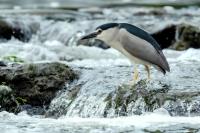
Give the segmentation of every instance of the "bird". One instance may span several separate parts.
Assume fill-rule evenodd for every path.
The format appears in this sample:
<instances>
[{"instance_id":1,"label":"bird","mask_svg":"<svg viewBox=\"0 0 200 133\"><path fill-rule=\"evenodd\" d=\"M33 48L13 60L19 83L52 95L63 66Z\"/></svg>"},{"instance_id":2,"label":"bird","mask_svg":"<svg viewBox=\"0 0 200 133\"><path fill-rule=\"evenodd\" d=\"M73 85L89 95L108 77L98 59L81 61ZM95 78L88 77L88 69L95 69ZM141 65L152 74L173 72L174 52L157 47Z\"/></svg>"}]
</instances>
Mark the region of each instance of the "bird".
<instances>
[{"instance_id":1,"label":"bird","mask_svg":"<svg viewBox=\"0 0 200 133\"><path fill-rule=\"evenodd\" d=\"M150 81L151 78L150 73L150 67L152 66L163 73L165 76L166 72L170 72L170 68L165 56L164 55L160 46L158 43L149 33L142 29L138 27L131 24L125 23L107 23L101 25L96 28L94 32L88 34L81 37L80 40L96 39L102 41L109 46L117 50L127 57L134 66L134 71L133 78L134 84L138 79L138 65L141 64L145 66L145 70L147 71L147 81Z\"/></svg>"}]
</instances>

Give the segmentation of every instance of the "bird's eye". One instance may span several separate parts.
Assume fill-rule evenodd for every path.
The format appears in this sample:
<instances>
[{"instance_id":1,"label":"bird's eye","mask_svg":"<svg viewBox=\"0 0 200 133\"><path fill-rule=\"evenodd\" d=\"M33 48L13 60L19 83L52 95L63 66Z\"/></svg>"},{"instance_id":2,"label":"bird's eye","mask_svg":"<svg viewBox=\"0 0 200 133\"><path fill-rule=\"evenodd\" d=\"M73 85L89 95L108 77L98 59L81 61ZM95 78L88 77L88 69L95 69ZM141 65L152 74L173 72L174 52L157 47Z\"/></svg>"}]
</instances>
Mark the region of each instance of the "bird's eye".
<instances>
[{"instance_id":1,"label":"bird's eye","mask_svg":"<svg viewBox=\"0 0 200 133\"><path fill-rule=\"evenodd\" d=\"M103 31L100 29L98 29L97 32L100 33Z\"/></svg>"}]
</instances>

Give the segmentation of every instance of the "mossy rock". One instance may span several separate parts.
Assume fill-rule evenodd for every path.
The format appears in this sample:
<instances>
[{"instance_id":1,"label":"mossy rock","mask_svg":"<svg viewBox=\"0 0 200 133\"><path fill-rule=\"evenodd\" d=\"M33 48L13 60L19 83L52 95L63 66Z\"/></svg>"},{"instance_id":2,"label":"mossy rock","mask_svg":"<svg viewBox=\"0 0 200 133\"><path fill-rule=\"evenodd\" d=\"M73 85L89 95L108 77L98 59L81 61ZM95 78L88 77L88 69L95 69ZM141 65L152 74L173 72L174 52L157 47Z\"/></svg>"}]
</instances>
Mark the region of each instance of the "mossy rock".
<instances>
[{"instance_id":1,"label":"mossy rock","mask_svg":"<svg viewBox=\"0 0 200 133\"><path fill-rule=\"evenodd\" d=\"M185 93L187 92L173 93L169 92L170 88L170 86L165 84L159 83L155 86L155 82L151 83L147 83L145 80L141 80L136 84L132 86L133 85L123 85L119 86L117 90L109 94L105 100L103 101L107 103L107 105L105 109L104 116L106 117L110 109L114 109L115 111L115 115L119 115L121 116L128 115L128 113L141 115L144 112L152 112L157 109L163 107L167 109L171 114L177 114L178 109L181 105L181 103L192 104L194 98L198 96L198 94L196 93ZM186 112L182 107L181 111L183 116ZM157 88L154 87L157 86Z\"/></svg>"},{"instance_id":2,"label":"mossy rock","mask_svg":"<svg viewBox=\"0 0 200 133\"><path fill-rule=\"evenodd\" d=\"M190 48L190 47L195 48L200 48L200 29L198 27L186 24L180 24L179 26L178 24L176 31L177 29L176 33L177 33L176 43L173 44L170 48L177 50L184 50Z\"/></svg>"},{"instance_id":3,"label":"mossy rock","mask_svg":"<svg viewBox=\"0 0 200 133\"><path fill-rule=\"evenodd\" d=\"M15 97L17 103L21 105L28 104L32 106L39 106L41 107L45 105L48 106L51 101L55 96L56 92L61 89L65 84L66 83L72 82L73 80L77 78L77 76L72 69L68 66L64 64L58 63L39 63L35 64L16 64L12 66L6 67L0 67L0 82L5 84L11 88L12 88L12 92L14 97Z\"/></svg>"},{"instance_id":4,"label":"mossy rock","mask_svg":"<svg viewBox=\"0 0 200 133\"><path fill-rule=\"evenodd\" d=\"M2 57L2 60L5 61L17 63L22 63L26 62L22 59L14 55L9 55L11 56L6 56Z\"/></svg>"},{"instance_id":5,"label":"mossy rock","mask_svg":"<svg viewBox=\"0 0 200 133\"><path fill-rule=\"evenodd\" d=\"M199 27L188 24L181 23L183 24L172 24L168 25L156 32L151 34L160 45L162 49L167 48L173 49L176 50L185 50L189 48L200 48L200 31Z\"/></svg>"},{"instance_id":6,"label":"mossy rock","mask_svg":"<svg viewBox=\"0 0 200 133\"><path fill-rule=\"evenodd\" d=\"M7 111L16 113L17 112L20 110L19 107L19 105L16 100L13 94L13 93L12 89L8 86L4 85L0 85L0 111L4 111L5 110Z\"/></svg>"}]
</instances>

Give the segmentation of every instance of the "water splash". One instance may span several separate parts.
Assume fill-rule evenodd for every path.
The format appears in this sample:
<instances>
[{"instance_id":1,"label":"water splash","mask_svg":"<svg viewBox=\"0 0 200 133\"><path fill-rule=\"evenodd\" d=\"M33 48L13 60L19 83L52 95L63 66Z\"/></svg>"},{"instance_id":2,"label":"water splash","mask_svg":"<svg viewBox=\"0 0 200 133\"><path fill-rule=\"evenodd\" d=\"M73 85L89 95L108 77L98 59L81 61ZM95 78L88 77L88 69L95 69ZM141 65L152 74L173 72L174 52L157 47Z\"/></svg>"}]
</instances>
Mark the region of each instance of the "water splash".
<instances>
[{"instance_id":1,"label":"water splash","mask_svg":"<svg viewBox=\"0 0 200 133\"><path fill-rule=\"evenodd\" d=\"M200 117L172 117L168 115L159 114L155 113L150 113L139 116L124 117L112 118L93 118L67 117L63 117L59 119L42 118L41 116L37 116L33 117L29 116L24 113L17 115L5 112L1 112L0 117L1 125L0 123L1 133L8 133L13 132L11 133L19 132L23 133L30 132L28 133L41 132L47 133L60 132L79 132L77 133L86 132L97 132L101 133L120 132L127 132L132 131L137 132L152 131L179 132L200 131Z\"/></svg>"}]
</instances>

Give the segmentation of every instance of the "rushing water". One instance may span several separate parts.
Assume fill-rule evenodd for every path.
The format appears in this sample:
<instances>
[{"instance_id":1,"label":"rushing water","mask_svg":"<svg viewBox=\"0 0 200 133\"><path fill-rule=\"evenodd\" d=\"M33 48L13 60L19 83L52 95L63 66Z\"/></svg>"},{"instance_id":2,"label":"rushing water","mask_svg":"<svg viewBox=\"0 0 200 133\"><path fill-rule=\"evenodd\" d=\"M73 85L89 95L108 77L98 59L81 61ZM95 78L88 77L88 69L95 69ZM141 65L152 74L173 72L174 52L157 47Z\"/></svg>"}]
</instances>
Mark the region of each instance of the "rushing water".
<instances>
[{"instance_id":1,"label":"rushing water","mask_svg":"<svg viewBox=\"0 0 200 133\"><path fill-rule=\"evenodd\" d=\"M115 50L111 49L104 50L96 47L77 46L77 41L85 32L89 32L99 24L114 20L119 21L126 21L137 25L144 28L150 32L154 32L160 28L172 23L179 23L187 21L191 24L196 25L199 23L200 19L199 15L200 9L196 8L181 9L177 11L170 7L166 7L162 10L168 14L162 18L151 15L144 15L143 17L131 15L127 15L127 12L135 13L148 12L153 9L136 8L135 10L129 8L125 9L104 9L100 14L92 15L87 13L87 10L82 10L79 12L71 12L66 15L58 13L54 15L46 13L38 15L33 13L32 15L26 14L20 10L18 15L14 15L9 12L2 14L2 18L14 26L18 23L22 29L26 32L28 36L32 36L30 40L23 42L13 38L9 41L1 40L0 45L0 56L3 57L11 55L15 55L28 62L60 61L69 65L75 70L80 71L80 79L71 84L66 86L65 90L53 100L50 107L49 112L56 112L54 115L62 116L56 119L50 118L44 118L44 116L30 116L23 112L17 115L6 112L0 112L0 125L1 133L27 133L42 132L46 133L65 132L89 132L93 133L106 132L149 132L158 130L164 132L200 132L200 118L198 112L192 113L195 107L198 108L199 104L194 104L189 105L179 102L183 105L182 107L188 106L182 113L179 105L175 110L170 112L167 107L159 108L151 112L144 111L142 107L142 102L138 101L138 105L141 109L141 115L135 115L132 109L126 118L119 116L112 112L112 107L108 113L107 118L104 118L104 111L106 107L105 98L111 93L120 85L128 82L131 78L132 65L125 57ZM185 93L192 92L199 94L200 82L199 84L200 77L198 73L200 69L200 50L192 49L180 52L171 50L164 50L171 67L171 72L164 77L155 70L152 69L152 73L153 79L171 86L172 93L181 91ZM75 100L68 99L67 95L69 90L77 85L81 85L81 89ZM142 78L146 76L142 66L140 66L140 73ZM199 97L196 97L195 101L199 102ZM167 21L159 23L162 19Z\"/></svg>"},{"instance_id":2,"label":"rushing water","mask_svg":"<svg viewBox=\"0 0 200 133\"><path fill-rule=\"evenodd\" d=\"M158 131L165 132L172 132L176 133L180 132L198 132L200 128L200 117L172 117L166 114L152 113L145 114L141 116L120 117L116 118L90 118L68 117L63 117L58 119L42 118L38 116L31 117L23 113L16 116L10 113L5 112L1 112L0 117L0 123L1 133L34 133L38 132L51 133L62 133L67 132L72 133L76 132L85 133L99 133L103 132L107 133L134 132L154 132Z\"/></svg>"}]
</instances>

